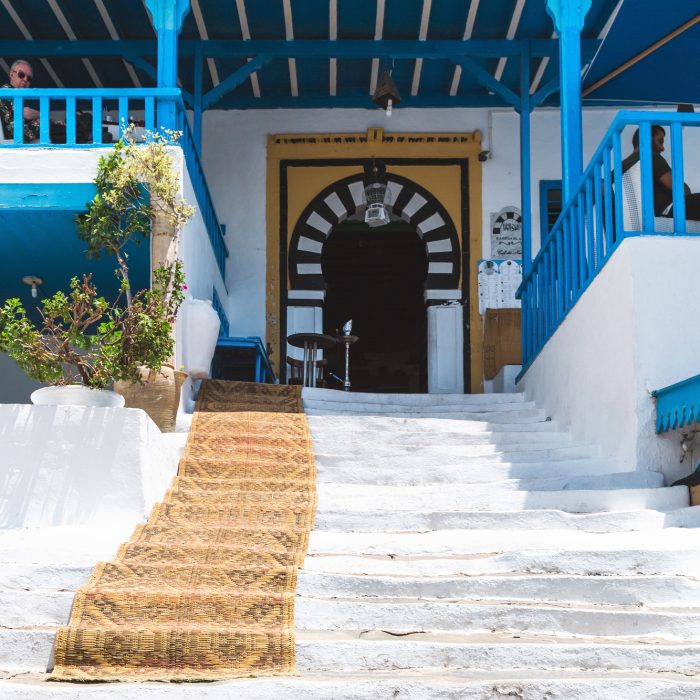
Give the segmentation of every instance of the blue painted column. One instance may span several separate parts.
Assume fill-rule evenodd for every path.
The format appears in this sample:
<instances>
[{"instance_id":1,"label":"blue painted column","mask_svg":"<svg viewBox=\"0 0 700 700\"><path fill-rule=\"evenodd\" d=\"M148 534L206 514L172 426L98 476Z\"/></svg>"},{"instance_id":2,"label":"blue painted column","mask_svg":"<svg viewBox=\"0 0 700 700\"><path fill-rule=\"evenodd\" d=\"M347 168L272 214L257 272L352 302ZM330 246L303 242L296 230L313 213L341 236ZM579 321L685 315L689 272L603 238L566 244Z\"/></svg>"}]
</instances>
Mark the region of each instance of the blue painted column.
<instances>
[{"instance_id":1,"label":"blue painted column","mask_svg":"<svg viewBox=\"0 0 700 700\"><path fill-rule=\"evenodd\" d=\"M146 0L146 5L151 17L153 25L157 35L158 48L157 53L157 87L162 88L177 88L177 47L178 37L185 16L190 8L189 0ZM173 102L159 102L157 124L171 130L176 128L176 109Z\"/></svg>"},{"instance_id":2,"label":"blue painted column","mask_svg":"<svg viewBox=\"0 0 700 700\"><path fill-rule=\"evenodd\" d=\"M563 201L568 200L577 186L583 167L582 144L581 95L581 57L580 34L587 13L591 5L591 0L546 0L546 8L554 22L555 28L559 36L561 125Z\"/></svg>"},{"instance_id":3,"label":"blue painted column","mask_svg":"<svg viewBox=\"0 0 700 700\"><path fill-rule=\"evenodd\" d=\"M521 52L520 59L520 168L521 190L522 240L522 250L523 272L527 273L531 266L532 260L532 226L531 203L531 144L530 119L531 107L530 84L530 54L526 49Z\"/></svg>"},{"instance_id":4,"label":"blue painted column","mask_svg":"<svg viewBox=\"0 0 700 700\"><path fill-rule=\"evenodd\" d=\"M194 60L194 89L193 132L195 144L200 154L202 145L202 115L203 111L202 107L203 101L202 97L203 85L203 62L204 62L201 44L198 42L195 47Z\"/></svg>"}]
</instances>

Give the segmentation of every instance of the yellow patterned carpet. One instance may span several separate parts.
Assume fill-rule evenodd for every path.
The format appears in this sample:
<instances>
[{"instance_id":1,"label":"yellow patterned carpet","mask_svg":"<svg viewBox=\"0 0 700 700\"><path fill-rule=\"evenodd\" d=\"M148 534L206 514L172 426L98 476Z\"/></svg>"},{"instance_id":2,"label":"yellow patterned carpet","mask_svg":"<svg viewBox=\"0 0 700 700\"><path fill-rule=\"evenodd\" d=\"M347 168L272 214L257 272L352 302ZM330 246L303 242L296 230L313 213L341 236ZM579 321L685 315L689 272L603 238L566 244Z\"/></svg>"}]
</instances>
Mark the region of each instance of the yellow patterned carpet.
<instances>
[{"instance_id":1,"label":"yellow patterned carpet","mask_svg":"<svg viewBox=\"0 0 700 700\"><path fill-rule=\"evenodd\" d=\"M111 563L98 563L88 583L76 593L69 624L58 631L52 680L116 681L121 680L192 681L290 673L295 669L294 602L297 569L301 566L307 547L316 504L315 468L310 437L298 387L218 381L204 381L180 469L163 501L155 506L147 523L139 526Z\"/></svg>"}]
</instances>

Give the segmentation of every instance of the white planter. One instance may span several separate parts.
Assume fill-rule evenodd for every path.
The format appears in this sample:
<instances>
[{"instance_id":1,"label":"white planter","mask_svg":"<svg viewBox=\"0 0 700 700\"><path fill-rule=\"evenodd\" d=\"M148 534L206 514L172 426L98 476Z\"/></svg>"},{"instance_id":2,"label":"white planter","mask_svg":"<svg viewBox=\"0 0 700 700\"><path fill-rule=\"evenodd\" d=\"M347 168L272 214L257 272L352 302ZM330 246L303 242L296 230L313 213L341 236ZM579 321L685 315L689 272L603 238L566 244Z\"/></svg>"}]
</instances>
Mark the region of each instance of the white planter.
<instances>
[{"instance_id":1,"label":"white planter","mask_svg":"<svg viewBox=\"0 0 700 700\"><path fill-rule=\"evenodd\" d=\"M193 378L208 378L220 330L220 319L209 300L190 299L185 300L184 309L183 364L186 372Z\"/></svg>"},{"instance_id":2,"label":"white planter","mask_svg":"<svg viewBox=\"0 0 700 700\"><path fill-rule=\"evenodd\" d=\"M79 385L69 385L67 386L54 386L44 387L34 391L30 397L33 404L38 405L75 405L97 407L124 407L124 397L117 393L109 390L95 389Z\"/></svg>"}]
</instances>

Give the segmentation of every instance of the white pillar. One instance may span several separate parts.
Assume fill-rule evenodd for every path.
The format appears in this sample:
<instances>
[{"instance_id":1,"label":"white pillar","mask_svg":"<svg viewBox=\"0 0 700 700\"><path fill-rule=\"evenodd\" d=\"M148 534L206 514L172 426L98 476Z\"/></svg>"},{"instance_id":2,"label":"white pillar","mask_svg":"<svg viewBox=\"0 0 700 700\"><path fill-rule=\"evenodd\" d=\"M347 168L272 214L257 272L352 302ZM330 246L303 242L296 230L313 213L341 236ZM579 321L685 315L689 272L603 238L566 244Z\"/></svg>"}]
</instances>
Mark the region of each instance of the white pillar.
<instances>
[{"instance_id":1,"label":"white pillar","mask_svg":"<svg viewBox=\"0 0 700 700\"><path fill-rule=\"evenodd\" d=\"M428 393L464 393L463 326L463 309L460 290L429 290L424 294L427 307L428 363Z\"/></svg>"},{"instance_id":2,"label":"white pillar","mask_svg":"<svg viewBox=\"0 0 700 700\"><path fill-rule=\"evenodd\" d=\"M288 294L287 317L287 336L302 332L308 332L323 333L323 305L325 297L325 291L319 290L290 290ZM303 349L294 347L287 344L287 355L299 359L303 359ZM322 351L318 351L316 359L322 359ZM284 363L287 358L281 358Z\"/></svg>"}]
</instances>

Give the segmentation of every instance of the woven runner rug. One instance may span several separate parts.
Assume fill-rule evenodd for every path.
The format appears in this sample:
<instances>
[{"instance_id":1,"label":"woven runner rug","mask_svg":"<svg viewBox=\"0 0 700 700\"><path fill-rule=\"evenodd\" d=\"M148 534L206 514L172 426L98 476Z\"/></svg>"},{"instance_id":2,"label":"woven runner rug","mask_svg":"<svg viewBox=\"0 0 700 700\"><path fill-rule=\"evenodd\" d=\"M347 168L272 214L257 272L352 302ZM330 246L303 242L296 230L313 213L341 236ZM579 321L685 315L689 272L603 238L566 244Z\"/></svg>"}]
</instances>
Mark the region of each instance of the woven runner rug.
<instances>
[{"instance_id":1,"label":"woven runner rug","mask_svg":"<svg viewBox=\"0 0 700 700\"><path fill-rule=\"evenodd\" d=\"M193 681L291 673L295 667L294 602L297 569L302 565L314 516L316 498L315 469L310 436L301 401L300 387L218 381L203 382L180 469L162 503L156 504L147 523L139 526L111 563L98 563L88 583L76 593L69 623L56 634L53 680L117 681Z\"/></svg>"}]
</instances>

